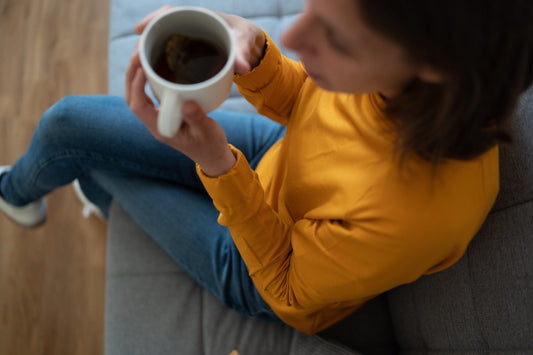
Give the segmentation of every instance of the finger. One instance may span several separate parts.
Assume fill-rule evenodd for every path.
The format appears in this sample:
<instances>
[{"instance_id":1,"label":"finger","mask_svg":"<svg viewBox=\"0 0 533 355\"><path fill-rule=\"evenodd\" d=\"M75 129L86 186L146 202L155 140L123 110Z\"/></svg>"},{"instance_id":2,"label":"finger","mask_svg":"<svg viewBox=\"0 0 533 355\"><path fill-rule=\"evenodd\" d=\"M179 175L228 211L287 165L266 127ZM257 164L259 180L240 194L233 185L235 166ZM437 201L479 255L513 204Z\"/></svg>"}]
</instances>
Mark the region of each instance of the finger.
<instances>
[{"instance_id":1,"label":"finger","mask_svg":"<svg viewBox=\"0 0 533 355\"><path fill-rule=\"evenodd\" d=\"M134 29L137 34L141 34L149 23L154 19L163 13L173 8L175 8L175 6L165 5L159 9L149 14L143 18L140 22L135 25Z\"/></svg>"},{"instance_id":2,"label":"finger","mask_svg":"<svg viewBox=\"0 0 533 355\"><path fill-rule=\"evenodd\" d=\"M187 130L179 129L178 134L195 136L196 137L203 136L205 128L206 122L206 117L207 117L201 108L196 102L192 101L186 101L182 107L182 112L183 122L182 127L187 127Z\"/></svg>"},{"instance_id":3,"label":"finger","mask_svg":"<svg viewBox=\"0 0 533 355\"><path fill-rule=\"evenodd\" d=\"M186 102L185 102L182 108L182 115L184 119L185 120L190 121L188 122L193 121L193 124L198 124L199 122L205 115L201 108L196 102L192 101L188 101Z\"/></svg>"},{"instance_id":4,"label":"finger","mask_svg":"<svg viewBox=\"0 0 533 355\"><path fill-rule=\"evenodd\" d=\"M153 129L157 118L157 111L151 99L147 95L144 90L146 82L146 77L141 67L139 67L136 72L131 85L131 101L130 108L135 115L151 130Z\"/></svg>"},{"instance_id":5,"label":"finger","mask_svg":"<svg viewBox=\"0 0 533 355\"><path fill-rule=\"evenodd\" d=\"M131 86L136 73L137 73L138 68L141 67L140 58L138 52L136 51L131 57L129 66L126 72L125 85L126 92L125 95L125 100L128 105L130 105L131 99Z\"/></svg>"}]
</instances>

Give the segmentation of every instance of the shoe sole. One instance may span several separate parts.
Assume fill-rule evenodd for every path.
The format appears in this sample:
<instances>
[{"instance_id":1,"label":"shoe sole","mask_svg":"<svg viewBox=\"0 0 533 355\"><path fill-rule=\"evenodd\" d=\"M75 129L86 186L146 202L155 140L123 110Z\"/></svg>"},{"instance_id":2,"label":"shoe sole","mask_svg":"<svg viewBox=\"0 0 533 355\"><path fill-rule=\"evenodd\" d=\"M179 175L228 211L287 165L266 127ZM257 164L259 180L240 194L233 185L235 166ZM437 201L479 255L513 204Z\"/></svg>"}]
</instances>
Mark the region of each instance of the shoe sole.
<instances>
[{"instance_id":1,"label":"shoe sole","mask_svg":"<svg viewBox=\"0 0 533 355\"><path fill-rule=\"evenodd\" d=\"M32 229L36 229L42 226L46 223L47 219L47 217L46 217L42 220L36 223L31 225L23 224L20 223L9 216L5 214L4 215L5 217L13 223L20 227L30 230Z\"/></svg>"}]
</instances>

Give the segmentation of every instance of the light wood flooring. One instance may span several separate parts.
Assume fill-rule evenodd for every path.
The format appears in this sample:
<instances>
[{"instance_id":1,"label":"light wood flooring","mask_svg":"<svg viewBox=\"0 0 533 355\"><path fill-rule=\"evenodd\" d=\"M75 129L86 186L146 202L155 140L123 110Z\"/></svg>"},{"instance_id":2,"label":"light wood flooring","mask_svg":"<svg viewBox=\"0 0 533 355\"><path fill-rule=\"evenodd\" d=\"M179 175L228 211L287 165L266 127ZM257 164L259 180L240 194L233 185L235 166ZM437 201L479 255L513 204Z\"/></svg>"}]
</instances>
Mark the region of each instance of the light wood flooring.
<instances>
[{"instance_id":1,"label":"light wood flooring","mask_svg":"<svg viewBox=\"0 0 533 355\"><path fill-rule=\"evenodd\" d=\"M103 353L104 286L105 278L105 224L95 218L83 219L80 206L70 186L54 191L47 199L49 215L46 225L34 230L21 229L0 214L0 355L22 355L45 354L61 355L84 354L98 355ZM0 165L12 164L25 150L40 116L44 110L62 97L71 94L105 94L107 90L107 43L110 0L0 0Z\"/></svg>"}]
</instances>

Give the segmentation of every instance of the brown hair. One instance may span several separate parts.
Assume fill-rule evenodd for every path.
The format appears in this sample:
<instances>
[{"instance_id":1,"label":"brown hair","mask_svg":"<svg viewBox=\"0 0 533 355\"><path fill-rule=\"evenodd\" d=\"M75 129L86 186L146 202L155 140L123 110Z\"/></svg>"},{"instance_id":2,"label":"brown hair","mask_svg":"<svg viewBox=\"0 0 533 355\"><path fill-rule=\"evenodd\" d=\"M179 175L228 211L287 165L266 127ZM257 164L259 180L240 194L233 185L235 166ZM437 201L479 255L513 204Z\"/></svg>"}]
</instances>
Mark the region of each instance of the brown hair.
<instances>
[{"instance_id":1,"label":"brown hair","mask_svg":"<svg viewBox=\"0 0 533 355\"><path fill-rule=\"evenodd\" d=\"M446 158L465 160L477 157L498 143L511 141L511 137L506 128L506 122L513 113L520 94L532 84L533 76L533 0L410 0L406 1L370 0L358 0L359 8L366 23L380 33L402 45L414 61L430 65L445 75L444 83L432 84L417 80L411 83L402 94L387 103L386 116L390 119L397 134L397 148L402 158L414 153L436 165Z\"/></svg>"}]
</instances>

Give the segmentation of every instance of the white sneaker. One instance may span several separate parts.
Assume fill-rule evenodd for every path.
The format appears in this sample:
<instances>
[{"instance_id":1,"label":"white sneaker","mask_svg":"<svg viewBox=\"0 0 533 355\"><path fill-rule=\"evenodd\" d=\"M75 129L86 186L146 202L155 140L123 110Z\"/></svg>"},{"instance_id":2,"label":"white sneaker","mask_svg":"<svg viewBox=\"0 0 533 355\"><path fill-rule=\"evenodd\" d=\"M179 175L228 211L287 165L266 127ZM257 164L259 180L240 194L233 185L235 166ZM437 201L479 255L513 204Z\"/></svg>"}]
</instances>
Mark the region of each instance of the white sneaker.
<instances>
[{"instance_id":1,"label":"white sneaker","mask_svg":"<svg viewBox=\"0 0 533 355\"><path fill-rule=\"evenodd\" d=\"M15 206L9 203L0 195L0 210L9 218L18 224L25 227L35 227L44 223L46 219L46 206L44 200L44 198L21 207ZM9 166L0 166L0 176L9 171L12 168Z\"/></svg>"},{"instance_id":2,"label":"white sneaker","mask_svg":"<svg viewBox=\"0 0 533 355\"><path fill-rule=\"evenodd\" d=\"M76 195L80 201L83 205L82 213L85 218L89 218L92 214L103 220L105 220L104 215L100 208L91 202L85 195L82 190L78 179L73 181L73 187Z\"/></svg>"}]
</instances>

